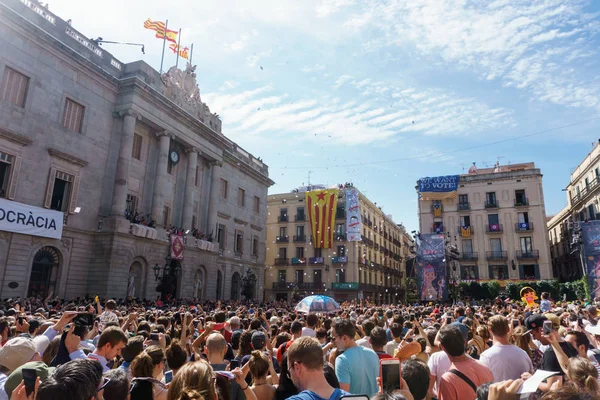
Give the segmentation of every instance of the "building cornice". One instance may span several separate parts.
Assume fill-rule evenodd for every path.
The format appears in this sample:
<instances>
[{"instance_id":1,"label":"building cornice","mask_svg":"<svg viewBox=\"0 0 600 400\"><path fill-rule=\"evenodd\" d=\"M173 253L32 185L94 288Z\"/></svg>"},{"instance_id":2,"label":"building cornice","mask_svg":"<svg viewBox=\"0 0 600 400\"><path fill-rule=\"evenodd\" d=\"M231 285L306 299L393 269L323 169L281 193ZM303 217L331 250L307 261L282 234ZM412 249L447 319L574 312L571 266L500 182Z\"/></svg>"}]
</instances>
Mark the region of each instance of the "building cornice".
<instances>
[{"instance_id":1,"label":"building cornice","mask_svg":"<svg viewBox=\"0 0 600 400\"><path fill-rule=\"evenodd\" d=\"M207 141L222 150L233 149L233 142L221 134L215 132L200 121L192 116L179 106L145 82L140 77L136 75L123 78L119 83L120 95L126 98L131 98L131 104L123 105L116 110L134 108L139 110L142 115L156 124L171 131L178 131L172 127L164 127L164 120L156 120L148 115L149 113L140 110L142 107L134 107L135 101L138 97L146 102L152 107L161 110L165 112L180 124ZM178 135L179 140L186 141L188 146L202 147L202 146Z\"/></svg>"},{"instance_id":2,"label":"building cornice","mask_svg":"<svg viewBox=\"0 0 600 400\"><path fill-rule=\"evenodd\" d=\"M223 219L227 220L231 219L231 215L226 214L221 212L217 212L217 216Z\"/></svg>"},{"instance_id":3,"label":"building cornice","mask_svg":"<svg viewBox=\"0 0 600 400\"><path fill-rule=\"evenodd\" d=\"M223 155L223 160L227 162L232 166L240 170L251 177L255 180L269 187L276 183L268 177L262 174L247 164L243 161L234 156L229 152L225 151Z\"/></svg>"},{"instance_id":4,"label":"building cornice","mask_svg":"<svg viewBox=\"0 0 600 400\"><path fill-rule=\"evenodd\" d=\"M48 152L52 157L59 158L68 162L82 167L86 167L88 164L88 162L82 159L72 155L63 152L52 148L48 148Z\"/></svg>"},{"instance_id":5,"label":"building cornice","mask_svg":"<svg viewBox=\"0 0 600 400\"><path fill-rule=\"evenodd\" d=\"M3 128L0 128L0 137L7 140L20 145L23 146L27 146L32 144L33 142L32 140L20 134L15 133L10 131Z\"/></svg>"}]
</instances>

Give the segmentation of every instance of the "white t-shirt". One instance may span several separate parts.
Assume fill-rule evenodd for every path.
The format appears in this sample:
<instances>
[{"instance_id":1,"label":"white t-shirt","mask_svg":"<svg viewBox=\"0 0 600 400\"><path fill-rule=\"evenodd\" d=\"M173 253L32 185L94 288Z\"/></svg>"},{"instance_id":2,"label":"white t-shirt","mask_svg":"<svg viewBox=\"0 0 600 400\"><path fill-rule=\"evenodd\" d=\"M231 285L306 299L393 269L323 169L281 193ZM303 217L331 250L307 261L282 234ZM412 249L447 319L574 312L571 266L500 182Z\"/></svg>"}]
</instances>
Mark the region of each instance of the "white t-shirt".
<instances>
[{"instance_id":1,"label":"white t-shirt","mask_svg":"<svg viewBox=\"0 0 600 400\"><path fill-rule=\"evenodd\" d=\"M533 372L533 366L530 358L525 351L515 345L510 344L508 345L494 344L493 346L481 353L479 362L489 368L493 374L494 378L494 382L498 382L511 379L519 379L524 372Z\"/></svg>"},{"instance_id":2,"label":"white t-shirt","mask_svg":"<svg viewBox=\"0 0 600 400\"><path fill-rule=\"evenodd\" d=\"M316 337L316 331L308 327L303 327L301 336Z\"/></svg>"},{"instance_id":3,"label":"white t-shirt","mask_svg":"<svg viewBox=\"0 0 600 400\"><path fill-rule=\"evenodd\" d=\"M395 341L396 340L391 340L393 341L390 341L385 345L383 349L385 353L389 355L394 356L394 352L398 347L400 343Z\"/></svg>"},{"instance_id":4,"label":"white t-shirt","mask_svg":"<svg viewBox=\"0 0 600 400\"><path fill-rule=\"evenodd\" d=\"M451 366L451 362L447 354L443 351L439 351L431 355L427 363L430 370L430 374L436 376L436 381L433 389L434 394L437 398L440 383L442 376L449 370Z\"/></svg>"},{"instance_id":5,"label":"white t-shirt","mask_svg":"<svg viewBox=\"0 0 600 400\"><path fill-rule=\"evenodd\" d=\"M362 346L367 348L372 349L372 345L371 344L368 336L365 336L365 337L358 340L356 342L357 345Z\"/></svg>"}]
</instances>

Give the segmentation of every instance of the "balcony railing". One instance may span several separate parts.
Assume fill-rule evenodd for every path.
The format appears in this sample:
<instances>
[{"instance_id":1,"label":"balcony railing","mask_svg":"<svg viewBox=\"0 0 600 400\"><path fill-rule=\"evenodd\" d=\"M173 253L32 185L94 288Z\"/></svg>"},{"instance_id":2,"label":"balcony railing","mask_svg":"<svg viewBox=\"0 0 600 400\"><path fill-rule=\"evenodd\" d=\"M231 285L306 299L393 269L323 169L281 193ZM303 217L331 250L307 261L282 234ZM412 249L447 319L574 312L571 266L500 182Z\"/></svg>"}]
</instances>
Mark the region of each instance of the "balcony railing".
<instances>
[{"instance_id":1,"label":"balcony railing","mask_svg":"<svg viewBox=\"0 0 600 400\"><path fill-rule=\"evenodd\" d=\"M505 251L487 251L486 254L486 258L488 261L493 260L506 260L508 259L507 252Z\"/></svg>"},{"instance_id":2,"label":"balcony railing","mask_svg":"<svg viewBox=\"0 0 600 400\"><path fill-rule=\"evenodd\" d=\"M462 228L471 228L467 231L469 231L470 235L473 235L475 231L473 226L461 226L459 225L457 229L457 233L462 236L463 232Z\"/></svg>"},{"instance_id":3,"label":"balcony railing","mask_svg":"<svg viewBox=\"0 0 600 400\"><path fill-rule=\"evenodd\" d=\"M323 290L327 287L321 282L272 282L273 289L278 290Z\"/></svg>"},{"instance_id":4,"label":"balcony railing","mask_svg":"<svg viewBox=\"0 0 600 400\"><path fill-rule=\"evenodd\" d=\"M466 211L470 210L470 204L467 202L460 203L460 201L457 205L457 211Z\"/></svg>"},{"instance_id":5,"label":"balcony railing","mask_svg":"<svg viewBox=\"0 0 600 400\"><path fill-rule=\"evenodd\" d=\"M333 282L331 286L331 289L336 290L358 290L359 288L359 283L355 282Z\"/></svg>"},{"instance_id":6,"label":"balcony railing","mask_svg":"<svg viewBox=\"0 0 600 400\"><path fill-rule=\"evenodd\" d=\"M525 251L519 250L517 251L516 252L516 258L519 260L538 260L539 258L539 250L533 250Z\"/></svg>"},{"instance_id":7,"label":"balcony railing","mask_svg":"<svg viewBox=\"0 0 600 400\"><path fill-rule=\"evenodd\" d=\"M287 258L276 258L274 261L274 265L280 265L278 266L285 265L289 265L289 259Z\"/></svg>"},{"instance_id":8,"label":"balcony railing","mask_svg":"<svg viewBox=\"0 0 600 400\"><path fill-rule=\"evenodd\" d=\"M303 257L294 257L296 258L292 258L291 261L292 265L301 265L306 264L306 259Z\"/></svg>"},{"instance_id":9,"label":"balcony railing","mask_svg":"<svg viewBox=\"0 0 600 400\"><path fill-rule=\"evenodd\" d=\"M312 257L310 258L309 259L309 264L314 265L324 265L324 258L322 257Z\"/></svg>"},{"instance_id":10,"label":"balcony railing","mask_svg":"<svg viewBox=\"0 0 600 400\"><path fill-rule=\"evenodd\" d=\"M515 207L528 206L529 204L529 202L527 198L523 197L521 198L515 198L514 203Z\"/></svg>"},{"instance_id":11,"label":"balcony railing","mask_svg":"<svg viewBox=\"0 0 600 400\"><path fill-rule=\"evenodd\" d=\"M332 259L332 263L334 264L338 264L345 263L347 262L347 257L345 256L341 256L337 257L333 257Z\"/></svg>"},{"instance_id":12,"label":"balcony railing","mask_svg":"<svg viewBox=\"0 0 600 400\"><path fill-rule=\"evenodd\" d=\"M595 192L594 188L600 184L600 177L596 177L588 184L578 193L572 196L571 201L572 199L572 205L575 205L581 201L590 194Z\"/></svg>"},{"instance_id":13,"label":"balcony railing","mask_svg":"<svg viewBox=\"0 0 600 400\"><path fill-rule=\"evenodd\" d=\"M295 217L295 221L304 221L306 220L306 216L303 214L296 214Z\"/></svg>"},{"instance_id":14,"label":"balcony railing","mask_svg":"<svg viewBox=\"0 0 600 400\"><path fill-rule=\"evenodd\" d=\"M288 243L289 241L289 236L285 235L287 236L277 236L276 238L276 242L279 243Z\"/></svg>"},{"instance_id":15,"label":"balcony railing","mask_svg":"<svg viewBox=\"0 0 600 400\"><path fill-rule=\"evenodd\" d=\"M492 234L498 233L502 233L503 232L503 228L502 224L487 224L486 227L486 232Z\"/></svg>"},{"instance_id":16,"label":"balcony railing","mask_svg":"<svg viewBox=\"0 0 600 400\"><path fill-rule=\"evenodd\" d=\"M306 235L294 235L293 237L293 241L296 242L306 242Z\"/></svg>"},{"instance_id":17,"label":"balcony railing","mask_svg":"<svg viewBox=\"0 0 600 400\"><path fill-rule=\"evenodd\" d=\"M443 206L442 204L438 204L436 205L432 205L430 206L431 210L432 213L439 212L440 214L444 212Z\"/></svg>"},{"instance_id":18,"label":"balcony railing","mask_svg":"<svg viewBox=\"0 0 600 400\"><path fill-rule=\"evenodd\" d=\"M529 232L533 231L533 223L516 223L515 226L515 231L518 232Z\"/></svg>"},{"instance_id":19,"label":"balcony railing","mask_svg":"<svg viewBox=\"0 0 600 400\"><path fill-rule=\"evenodd\" d=\"M460 260L469 261L474 261L478 260L479 256L478 252L462 252L459 257Z\"/></svg>"},{"instance_id":20,"label":"balcony railing","mask_svg":"<svg viewBox=\"0 0 600 400\"><path fill-rule=\"evenodd\" d=\"M286 215L280 215L278 218L278 222L287 222L289 221L289 217Z\"/></svg>"},{"instance_id":21,"label":"balcony railing","mask_svg":"<svg viewBox=\"0 0 600 400\"><path fill-rule=\"evenodd\" d=\"M498 202L495 198L494 200L486 200L485 204L485 208L488 209L495 208L499 208Z\"/></svg>"},{"instance_id":22,"label":"balcony railing","mask_svg":"<svg viewBox=\"0 0 600 400\"><path fill-rule=\"evenodd\" d=\"M335 233L335 240L338 241L346 241L347 239L347 235L344 233Z\"/></svg>"}]
</instances>

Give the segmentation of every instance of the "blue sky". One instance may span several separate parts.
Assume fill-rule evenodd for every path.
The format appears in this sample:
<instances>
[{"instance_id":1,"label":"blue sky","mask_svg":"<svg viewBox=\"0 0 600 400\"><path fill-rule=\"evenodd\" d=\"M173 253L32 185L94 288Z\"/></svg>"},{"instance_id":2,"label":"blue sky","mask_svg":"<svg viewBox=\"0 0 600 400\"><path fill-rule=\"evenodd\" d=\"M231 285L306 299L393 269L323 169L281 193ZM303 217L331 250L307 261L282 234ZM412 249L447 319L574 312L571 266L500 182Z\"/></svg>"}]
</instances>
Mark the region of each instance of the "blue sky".
<instances>
[{"instance_id":1,"label":"blue sky","mask_svg":"<svg viewBox=\"0 0 600 400\"><path fill-rule=\"evenodd\" d=\"M571 171L592 148L592 142L600 139L600 2L591 0L549 0L528 2L520 0L432 0L382 1L351 0L203 1L199 2L140 0L95 2L92 14L89 1L53 0L49 8L86 36L146 44L145 56L134 47L103 45L124 63L141 59L159 69L162 42L142 26L145 19L169 20L169 28L182 28L182 45L195 44L193 57L202 99L222 117L224 134L266 162L275 185L269 193L285 192L308 181L309 170L311 183L335 184L351 181L370 198L410 230L418 228L416 184L419 177L462 173L475 161L479 167L491 166L499 159L502 164L534 161L543 173L547 214L557 213L566 203L564 189ZM175 64L175 55L167 50L165 68ZM553 131L495 144L490 143L549 130Z\"/></svg>"}]
</instances>

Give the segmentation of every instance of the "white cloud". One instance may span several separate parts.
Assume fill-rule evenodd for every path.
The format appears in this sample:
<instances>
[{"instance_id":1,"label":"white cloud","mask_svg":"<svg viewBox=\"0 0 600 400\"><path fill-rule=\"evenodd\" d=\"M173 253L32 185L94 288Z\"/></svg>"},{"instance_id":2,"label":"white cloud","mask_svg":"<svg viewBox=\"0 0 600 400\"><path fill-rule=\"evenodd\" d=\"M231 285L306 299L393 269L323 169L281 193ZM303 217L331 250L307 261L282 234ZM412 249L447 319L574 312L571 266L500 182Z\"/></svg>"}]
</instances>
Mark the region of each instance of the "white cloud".
<instances>
[{"instance_id":1,"label":"white cloud","mask_svg":"<svg viewBox=\"0 0 600 400\"><path fill-rule=\"evenodd\" d=\"M344 84L352 79L352 76L348 75L341 75L336 81L334 85L335 90L336 89L344 85Z\"/></svg>"},{"instance_id":2,"label":"white cloud","mask_svg":"<svg viewBox=\"0 0 600 400\"><path fill-rule=\"evenodd\" d=\"M341 9L350 5L355 1L351 0L322 0L316 8L316 13L317 17L326 17L337 12Z\"/></svg>"},{"instance_id":3,"label":"white cloud","mask_svg":"<svg viewBox=\"0 0 600 400\"><path fill-rule=\"evenodd\" d=\"M374 93L367 101L344 101L326 96L310 99L292 99L287 96L274 94L274 87L264 87L235 94L209 93L205 98L211 109L221 115L225 123L225 134L235 140L246 139L250 137L268 140L282 135L290 140L300 139L322 143L334 142L350 145L375 143L400 137L411 137L415 135L436 135L452 137L468 135L487 130L514 125L511 111L500 108L492 108L471 98L462 97L458 94L437 89L419 90L393 87L389 89L396 93L406 92L391 107L378 105L381 99L392 99L390 94L377 94L376 89L382 82L373 82L369 79L358 79L353 82L356 90Z\"/></svg>"},{"instance_id":4,"label":"white cloud","mask_svg":"<svg viewBox=\"0 0 600 400\"><path fill-rule=\"evenodd\" d=\"M512 86L529 92L533 100L540 100L568 106L599 109L600 105L600 87L597 83L590 85L584 71L572 61L598 56L598 50L590 38L600 32L600 24L597 20L598 15L586 11L591 0L549 0L534 2L525 2L521 0L502 0L491 2L479 2L460 0L412 0L407 2L383 1L373 5L369 3L356 12L348 21L367 19L367 23L351 23L354 28L363 27L365 32L376 30L375 39L362 41L365 51L372 51L394 43L410 41L422 55L439 57L447 65L475 71L482 79L493 81L500 79L505 86ZM563 48L563 52L553 52L558 48Z\"/></svg>"},{"instance_id":5,"label":"white cloud","mask_svg":"<svg viewBox=\"0 0 600 400\"><path fill-rule=\"evenodd\" d=\"M301 69L301 71L305 73L309 73L321 71L325 69L325 66L317 63L318 64L316 64L312 66L306 66Z\"/></svg>"}]
</instances>

